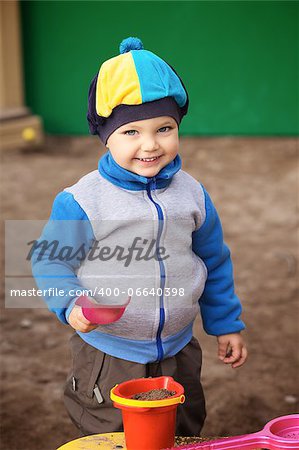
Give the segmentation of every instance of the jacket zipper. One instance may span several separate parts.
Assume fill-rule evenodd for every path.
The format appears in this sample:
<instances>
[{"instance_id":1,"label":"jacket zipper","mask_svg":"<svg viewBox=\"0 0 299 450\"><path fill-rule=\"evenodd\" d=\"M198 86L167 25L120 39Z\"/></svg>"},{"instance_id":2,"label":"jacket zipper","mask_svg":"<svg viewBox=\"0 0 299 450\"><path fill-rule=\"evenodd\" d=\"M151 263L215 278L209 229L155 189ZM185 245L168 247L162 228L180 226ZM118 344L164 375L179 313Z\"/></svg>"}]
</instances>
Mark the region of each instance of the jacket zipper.
<instances>
[{"instance_id":1,"label":"jacket zipper","mask_svg":"<svg viewBox=\"0 0 299 450\"><path fill-rule=\"evenodd\" d=\"M158 355L157 360L159 361L163 359L164 355L164 351L163 349L161 336L165 321L164 299L165 275L165 267L163 261L158 257L160 272L160 286L162 293L160 297L160 305L159 324L156 336L156 339ZM164 217L163 212L159 204L154 201L151 194L151 184L152 186L152 190L156 190L156 180L154 176L151 181L147 186L147 192L148 196L151 201L155 206L157 210L158 216L158 223L159 221L158 229L158 233L156 247L159 248L160 240L163 228Z\"/></svg>"}]
</instances>

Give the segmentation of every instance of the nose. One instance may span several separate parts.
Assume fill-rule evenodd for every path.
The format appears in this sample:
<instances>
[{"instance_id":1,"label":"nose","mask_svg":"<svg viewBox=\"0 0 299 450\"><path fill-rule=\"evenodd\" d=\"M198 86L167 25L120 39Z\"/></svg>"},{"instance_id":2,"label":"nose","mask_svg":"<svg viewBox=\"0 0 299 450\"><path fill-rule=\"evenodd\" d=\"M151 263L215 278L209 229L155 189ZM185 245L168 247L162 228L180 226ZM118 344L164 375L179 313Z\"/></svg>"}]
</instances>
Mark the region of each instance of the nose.
<instances>
[{"instance_id":1,"label":"nose","mask_svg":"<svg viewBox=\"0 0 299 450\"><path fill-rule=\"evenodd\" d=\"M155 137L156 136L150 135L151 136L147 135L149 136L144 136L141 146L141 150L145 152L151 152L155 151L159 149L159 145Z\"/></svg>"}]
</instances>

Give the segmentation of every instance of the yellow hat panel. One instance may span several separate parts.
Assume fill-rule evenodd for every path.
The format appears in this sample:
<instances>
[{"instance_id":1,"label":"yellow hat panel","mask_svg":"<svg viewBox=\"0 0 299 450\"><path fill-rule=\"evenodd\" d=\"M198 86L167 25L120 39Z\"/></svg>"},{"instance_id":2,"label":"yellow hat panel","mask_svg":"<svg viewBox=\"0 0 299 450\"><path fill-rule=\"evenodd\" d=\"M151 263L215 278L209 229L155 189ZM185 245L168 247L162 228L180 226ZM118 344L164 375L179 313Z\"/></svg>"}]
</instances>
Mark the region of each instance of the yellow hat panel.
<instances>
[{"instance_id":1,"label":"yellow hat panel","mask_svg":"<svg viewBox=\"0 0 299 450\"><path fill-rule=\"evenodd\" d=\"M142 98L139 79L136 70L133 58L131 52L122 54L108 60L101 66L98 77L96 91L96 111L99 116L105 117L109 117L115 107L121 104L132 105L138 105L142 103Z\"/></svg>"}]
</instances>

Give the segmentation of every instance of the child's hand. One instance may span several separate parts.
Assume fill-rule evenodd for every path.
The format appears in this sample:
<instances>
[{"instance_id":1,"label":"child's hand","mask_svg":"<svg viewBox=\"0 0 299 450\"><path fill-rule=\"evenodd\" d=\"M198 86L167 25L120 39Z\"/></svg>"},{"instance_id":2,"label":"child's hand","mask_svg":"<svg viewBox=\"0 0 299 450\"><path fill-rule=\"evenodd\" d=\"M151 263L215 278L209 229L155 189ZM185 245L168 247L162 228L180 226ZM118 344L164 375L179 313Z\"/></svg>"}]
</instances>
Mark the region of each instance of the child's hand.
<instances>
[{"instance_id":1,"label":"child's hand","mask_svg":"<svg viewBox=\"0 0 299 450\"><path fill-rule=\"evenodd\" d=\"M85 333L87 333L98 327L98 324L93 324L88 320L87 320L83 314L81 306L75 305L70 314L68 320L70 325L76 330Z\"/></svg>"},{"instance_id":2,"label":"child's hand","mask_svg":"<svg viewBox=\"0 0 299 450\"><path fill-rule=\"evenodd\" d=\"M223 335L217 337L218 345L218 355L219 359L223 361L226 364L231 364L233 369L242 366L245 362L247 358L248 352L242 337L240 333L234 333L232 334Z\"/></svg>"}]
</instances>

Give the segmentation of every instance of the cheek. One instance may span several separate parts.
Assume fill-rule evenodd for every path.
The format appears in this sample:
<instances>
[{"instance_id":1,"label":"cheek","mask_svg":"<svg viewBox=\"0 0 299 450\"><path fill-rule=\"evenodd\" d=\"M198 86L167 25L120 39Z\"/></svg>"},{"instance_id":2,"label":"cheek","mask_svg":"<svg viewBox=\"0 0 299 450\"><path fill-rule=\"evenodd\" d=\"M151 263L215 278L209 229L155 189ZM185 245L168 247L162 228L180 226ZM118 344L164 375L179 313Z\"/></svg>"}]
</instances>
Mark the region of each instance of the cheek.
<instances>
[{"instance_id":1,"label":"cheek","mask_svg":"<svg viewBox=\"0 0 299 450\"><path fill-rule=\"evenodd\" d=\"M124 167L129 165L133 162L134 162L135 153L134 151L133 153L131 148L126 148L126 146L123 146L117 155L117 160L118 164Z\"/></svg>"},{"instance_id":2,"label":"cheek","mask_svg":"<svg viewBox=\"0 0 299 450\"><path fill-rule=\"evenodd\" d=\"M132 151L132 145L128 145L130 144L124 139L118 139L118 136L114 137L113 135L113 139L108 140L107 145L107 146L111 153L113 158L119 165L123 166L127 164L131 161L134 156L134 155Z\"/></svg>"},{"instance_id":3,"label":"cheek","mask_svg":"<svg viewBox=\"0 0 299 450\"><path fill-rule=\"evenodd\" d=\"M169 154L174 154L178 153L179 147L179 141L177 137L175 135L167 144L167 149Z\"/></svg>"}]
</instances>

